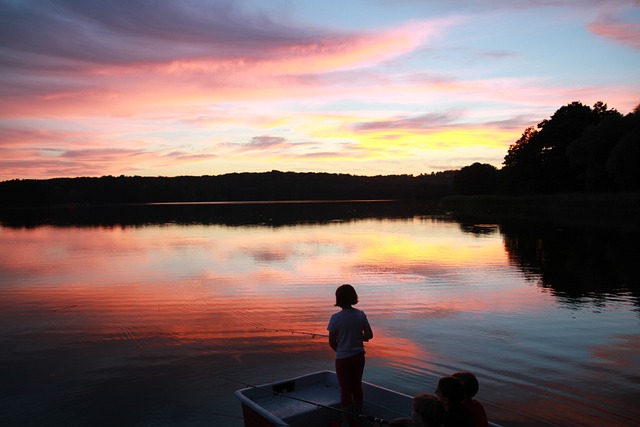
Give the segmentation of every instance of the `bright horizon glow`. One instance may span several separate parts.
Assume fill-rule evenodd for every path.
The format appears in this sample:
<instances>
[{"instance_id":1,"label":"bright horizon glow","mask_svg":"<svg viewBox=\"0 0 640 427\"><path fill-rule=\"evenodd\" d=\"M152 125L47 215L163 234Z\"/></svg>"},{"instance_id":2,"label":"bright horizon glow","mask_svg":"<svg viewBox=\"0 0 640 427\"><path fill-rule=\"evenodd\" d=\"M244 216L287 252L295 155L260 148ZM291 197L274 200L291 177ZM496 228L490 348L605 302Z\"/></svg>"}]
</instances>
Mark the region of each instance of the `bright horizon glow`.
<instances>
[{"instance_id":1,"label":"bright horizon glow","mask_svg":"<svg viewBox=\"0 0 640 427\"><path fill-rule=\"evenodd\" d=\"M65 2L26 0L0 0L0 181L15 179L114 175L145 176L214 175L236 172L290 171L344 173L363 175L421 174L461 168L478 161L500 167L508 149L526 129L550 117L559 108L576 100L590 106L601 100L626 115L640 103L640 3L636 0L565 0L537 3L498 0L435 2L361 0L341 2L239 0L163 2L152 5L144 1Z\"/></svg>"}]
</instances>

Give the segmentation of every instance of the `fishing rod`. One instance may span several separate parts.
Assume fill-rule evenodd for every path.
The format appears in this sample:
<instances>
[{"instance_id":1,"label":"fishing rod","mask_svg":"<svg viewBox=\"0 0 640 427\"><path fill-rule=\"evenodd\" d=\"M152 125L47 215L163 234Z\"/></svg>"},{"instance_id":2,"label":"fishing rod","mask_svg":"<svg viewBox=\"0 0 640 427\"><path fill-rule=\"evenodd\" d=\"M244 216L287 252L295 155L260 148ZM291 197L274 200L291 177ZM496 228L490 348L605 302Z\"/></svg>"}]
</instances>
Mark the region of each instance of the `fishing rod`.
<instances>
[{"instance_id":1,"label":"fishing rod","mask_svg":"<svg viewBox=\"0 0 640 427\"><path fill-rule=\"evenodd\" d=\"M264 331L267 332L284 332L294 334L310 335L312 338L319 337L329 337L329 335L327 334L308 332L304 331L300 331L285 329L260 328Z\"/></svg>"},{"instance_id":2,"label":"fishing rod","mask_svg":"<svg viewBox=\"0 0 640 427\"><path fill-rule=\"evenodd\" d=\"M276 395L276 396L283 397L309 404L317 407L334 411L343 414L364 419L383 425L391 425L390 421L380 418L363 414L357 413L339 408L304 399L271 389L262 387L225 377L220 374L219 378L259 390Z\"/></svg>"}]
</instances>

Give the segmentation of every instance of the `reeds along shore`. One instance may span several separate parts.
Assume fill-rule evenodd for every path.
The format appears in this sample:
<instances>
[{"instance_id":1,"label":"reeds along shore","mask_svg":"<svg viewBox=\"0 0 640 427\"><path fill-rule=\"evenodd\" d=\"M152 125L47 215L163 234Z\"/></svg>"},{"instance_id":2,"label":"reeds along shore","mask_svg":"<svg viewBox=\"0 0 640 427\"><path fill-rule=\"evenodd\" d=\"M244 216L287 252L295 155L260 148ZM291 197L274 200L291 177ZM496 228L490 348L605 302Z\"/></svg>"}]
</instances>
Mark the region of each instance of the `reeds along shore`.
<instances>
[{"instance_id":1,"label":"reeds along shore","mask_svg":"<svg viewBox=\"0 0 640 427\"><path fill-rule=\"evenodd\" d=\"M517 196L498 196L494 195L474 196L450 196L441 200L441 208L456 215L472 216L482 218L513 218L560 223L601 225L640 230L640 193L627 193L625 194L569 194L547 195Z\"/></svg>"}]
</instances>

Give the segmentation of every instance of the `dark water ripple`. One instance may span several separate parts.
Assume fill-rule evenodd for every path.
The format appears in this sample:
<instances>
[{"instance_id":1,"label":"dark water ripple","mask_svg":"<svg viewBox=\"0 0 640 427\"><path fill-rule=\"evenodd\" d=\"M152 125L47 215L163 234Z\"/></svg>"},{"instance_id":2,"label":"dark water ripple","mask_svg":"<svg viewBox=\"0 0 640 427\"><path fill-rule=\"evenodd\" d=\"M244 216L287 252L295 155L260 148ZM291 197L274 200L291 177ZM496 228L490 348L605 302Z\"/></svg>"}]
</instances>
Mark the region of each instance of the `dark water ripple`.
<instances>
[{"instance_id":1,"label":"dark water ripple","mask_svg":"<svg viewBox=\"0 0 640 427\"><path fill-rule=\"evenodd\" d=\"M422 217L395 219L382 218L252 227L220 224L139 225L135 227L45 226L0 229L0 425L242 426L241 410L232 393L243 383L258 384L334 367L326 337L326 324L332 311L334 287L347 281L356 285L376 335L368 346L365 379L405 393L432 392L439 377L461 370L473 370L482 382L479 397L492 419L506 426L564 426L637 425L640 418L637 402L640 395L640 291L634 281L638 252L629 253L628 238L583 230L552 231L493 227L461 227L456 223Z\"/></svg>"}]
</instances>

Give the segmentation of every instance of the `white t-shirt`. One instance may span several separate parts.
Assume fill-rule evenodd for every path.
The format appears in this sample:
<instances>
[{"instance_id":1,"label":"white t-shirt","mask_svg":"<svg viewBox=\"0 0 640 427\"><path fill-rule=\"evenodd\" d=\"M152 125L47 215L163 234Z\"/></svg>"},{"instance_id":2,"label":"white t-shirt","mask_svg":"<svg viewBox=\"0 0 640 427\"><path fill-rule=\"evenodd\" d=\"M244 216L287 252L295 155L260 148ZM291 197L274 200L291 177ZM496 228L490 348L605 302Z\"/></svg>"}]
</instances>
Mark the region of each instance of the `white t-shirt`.
<instances>
[{"instance_id":1,"label":"white t-shirt","mask_svg":"<svg viewBox=\"0 0 640 427\"><path fill-rule=\"evenodd\" d=\"M370 324L364 312L358 309L352 307L344 309L332 315L327 328L329 332L336 333L338 342L336 353L336 358L340 359L352 356L364 352L364 347L362 337L363 329Z\"/></svg>"}]
</instances>

